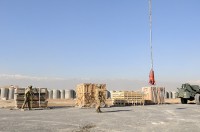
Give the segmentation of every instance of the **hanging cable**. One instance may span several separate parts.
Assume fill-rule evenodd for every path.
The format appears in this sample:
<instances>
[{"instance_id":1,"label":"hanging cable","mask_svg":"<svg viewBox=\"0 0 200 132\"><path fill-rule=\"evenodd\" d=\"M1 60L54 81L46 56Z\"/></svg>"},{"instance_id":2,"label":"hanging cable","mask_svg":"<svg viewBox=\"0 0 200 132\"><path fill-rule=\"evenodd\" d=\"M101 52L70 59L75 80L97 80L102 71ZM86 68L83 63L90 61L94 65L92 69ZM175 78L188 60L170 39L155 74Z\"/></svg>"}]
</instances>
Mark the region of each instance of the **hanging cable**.
<instances>
[{"instance_id":1,"label":"hanging cable","mask_svg":"<svg viewBox=\"0 0 200 132\"><path fill-rule=\"evenodd\" d=\"M153 55L152 42L152 0L149 0L149 17L150 31L150 44L151 58L151 67L153 70Z\"/></svg>"}]
</instances>

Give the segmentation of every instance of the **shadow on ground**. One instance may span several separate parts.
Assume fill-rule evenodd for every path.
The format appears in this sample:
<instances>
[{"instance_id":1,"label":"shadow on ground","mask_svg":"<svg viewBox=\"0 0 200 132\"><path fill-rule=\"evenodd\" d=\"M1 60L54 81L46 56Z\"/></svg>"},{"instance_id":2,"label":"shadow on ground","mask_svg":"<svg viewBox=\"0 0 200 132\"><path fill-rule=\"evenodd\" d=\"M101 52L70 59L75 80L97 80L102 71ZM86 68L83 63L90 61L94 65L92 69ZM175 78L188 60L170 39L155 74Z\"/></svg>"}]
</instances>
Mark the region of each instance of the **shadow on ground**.
<instances>
[{"instance_id":1,"label":"shadow on ground","mask_svg":"<svg viewBox=\"0 0 200 132\"><path fill-rule=\"evenodd\" d=\"M113 110L111 111L103 111L103 113L106 113L117 112L130 111L132 110Z\"/></svg>"}]
</instances>

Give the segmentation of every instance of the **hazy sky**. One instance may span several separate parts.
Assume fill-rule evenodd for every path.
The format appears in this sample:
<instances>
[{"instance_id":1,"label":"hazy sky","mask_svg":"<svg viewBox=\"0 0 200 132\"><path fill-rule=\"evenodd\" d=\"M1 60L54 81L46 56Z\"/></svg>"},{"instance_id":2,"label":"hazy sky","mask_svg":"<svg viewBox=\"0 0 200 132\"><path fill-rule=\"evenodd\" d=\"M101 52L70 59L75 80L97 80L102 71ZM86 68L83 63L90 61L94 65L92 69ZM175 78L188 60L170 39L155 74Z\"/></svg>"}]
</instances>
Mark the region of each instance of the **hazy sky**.
<instances>
[{"instance_id":1,"label":"hazy sky","mask_svg":"<svg viewBox=\"0 0 200 132\"><path fill-rule=\"evenodd\" d=\"M0 44L1 48L0 57L0 78L1 80L0 85L7 85L7 83L15 83L24 85L28 82L26 79L35 79L35 84L40 78L50 79L52 85L59 79L63 80L68 79L80 79L75 83L96 80L113 80L108 82L114 86L114 80L120 84L120 87L133 87L135 81L142 81L144 85L148 85L148 77L150 69L149 25L148 0L53 0L0 0ZM155 77L157 84L163 81L166 85L173 83L195 82L199 83L200 67L200 19L199 15L200 11L200 0L170 0L166 1L158 0L152 0L153 44L153 50ZM71 81L62 82L62 87L70 85ZM43 80L37 85L49 86ZM18 76L23 76L22 80L16 80ZM123 80L130 81L125 86ZM58 84L53 87L61 87ZM9 80L12 77L13 81Z\"/></svg>"}]
</instances>

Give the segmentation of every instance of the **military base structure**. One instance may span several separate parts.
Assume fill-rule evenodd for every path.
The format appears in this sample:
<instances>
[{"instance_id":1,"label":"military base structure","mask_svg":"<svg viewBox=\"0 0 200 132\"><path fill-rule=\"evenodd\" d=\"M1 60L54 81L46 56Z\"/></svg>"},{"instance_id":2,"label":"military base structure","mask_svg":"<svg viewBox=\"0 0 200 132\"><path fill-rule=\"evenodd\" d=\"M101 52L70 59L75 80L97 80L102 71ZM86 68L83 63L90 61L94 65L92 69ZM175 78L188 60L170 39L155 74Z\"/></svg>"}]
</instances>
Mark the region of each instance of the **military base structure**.
<instances>
[{"instance_id":1,"label":"military base structure","mask_svg":"<svg viewBox=\"0 0 200 132\"><path fill-rule=\"evenodd\" d=\"M176 97L176 92L168 91L163 87L157 87L153 86L149 87L144 87L139 90L135 91L108 91L106 87L106 84L99 84L100 85L102 89L103 97L105 100L107 99L113 103L110 103L114 106L138 105L159 104L163 104L165 101L165 99L175 99ZM81 84L76 85L76 91L72 89L60 89L62 90L56 89L39 88L35 88L34 95L32 104L32 108L43 107L48 107L48 100L66 100L70 99L76 101L76 106L83 107L94 107L96 102L95 97L95 90L98 84L89 83L85 83ZM14 100L16 108L20 108L22 105L24 100L24 96L25 88L21 88L14 86L11 85L10 87L0 88L0 99L3 100Z\"/></svg>"}]
</instances>

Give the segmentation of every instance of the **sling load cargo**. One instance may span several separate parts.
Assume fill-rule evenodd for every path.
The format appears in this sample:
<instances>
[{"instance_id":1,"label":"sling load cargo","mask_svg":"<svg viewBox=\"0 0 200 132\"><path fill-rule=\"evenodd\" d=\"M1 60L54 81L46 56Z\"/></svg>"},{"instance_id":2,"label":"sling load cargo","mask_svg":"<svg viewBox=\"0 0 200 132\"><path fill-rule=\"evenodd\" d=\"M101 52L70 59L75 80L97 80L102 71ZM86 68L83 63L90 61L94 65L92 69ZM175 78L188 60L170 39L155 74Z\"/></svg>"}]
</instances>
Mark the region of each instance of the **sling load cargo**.
<instances>
[{"instance_id":1,"label":"sling load cargo","mask_svg":"<svg viewBox=\"0 0 200 132\"><path fill-rule=\"evenodd\" d=\"M153 68L152 70L151 68L149 75L149 82L151 85L155 85L155 81Z\"/></svg>"},{"instance_id":2,"label":"sling load cargo","mask_svg":"<svg viewBox=\"0 0 200 132\"><path fill-rule=\"evenodd\" d=\"M154 85L155 85L155 80L153 66L153 56L152 41L152 0L149 0L149 15L150 29L150 45L151 59L151 69L149 75L149 84Z\"/></svg>"}]
</instances>

